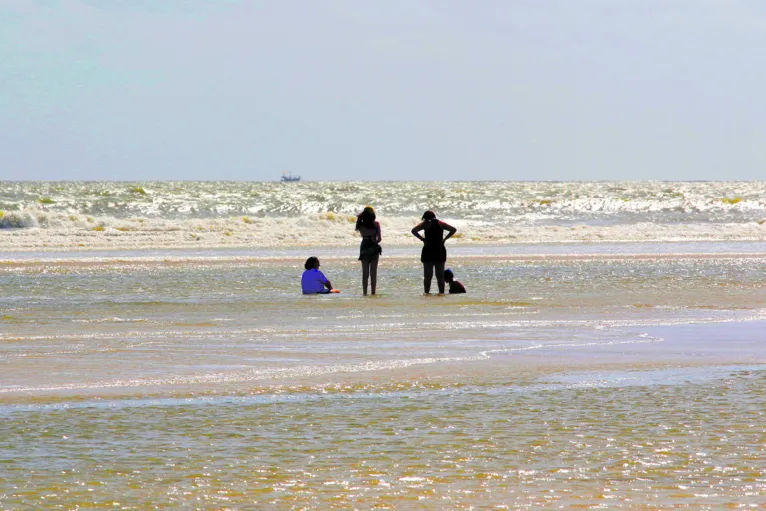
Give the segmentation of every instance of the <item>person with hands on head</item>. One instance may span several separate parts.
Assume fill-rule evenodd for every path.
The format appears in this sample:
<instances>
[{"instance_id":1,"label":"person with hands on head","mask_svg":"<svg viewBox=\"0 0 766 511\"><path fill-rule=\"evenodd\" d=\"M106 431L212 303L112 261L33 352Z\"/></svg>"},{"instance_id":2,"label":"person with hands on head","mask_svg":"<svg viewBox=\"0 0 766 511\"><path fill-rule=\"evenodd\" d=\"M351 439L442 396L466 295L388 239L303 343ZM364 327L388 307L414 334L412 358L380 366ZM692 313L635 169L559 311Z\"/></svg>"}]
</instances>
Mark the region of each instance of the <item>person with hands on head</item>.
<instances>
[{"instance_id":1,"label":"person with hands on head","mask_svg":"<svg viewBox=\"0 0 766 511\"><path fill-rule=\"evenodd\" d=\"M428 210L422 216L422 222L412 229L412 234L424 243L421 253L421 259L424 269L424 291L426 295L430 294L431 283L435 270L439 294L443 296L445 287L444 274L444 269L447 257L445 242L457 232L456 228L437 219L434 211ZM444 236L444 230L449 234Z\"/></svg>"},{"instance_id":2,"label":"person with hands on head","mask_svg":"<svg viewBox=\"0 0 766 511\"><path fill-rule=\"evenodd\" d=\"M382 251L380 244L382 240L381 228L379 223L376 219L376 215L374 209L370 206L366 206L363 210L357 217L355 228L360 234L362 238L360 246L360 254L358 259L361 263L362 267L362 275L363 295L367 296L368 284L369 281L372 296L376 294L377 274L378 261Z\"/></svg>"},{"instance_id":3,"label":"person with hands on head","mask_svg":"<svg viewBox=\"0 0 766 511\"><path fill-rule=\"evenodd\" d=\"M320 265L320 260L316 257L312 256L307 259L304 265L305 269L302 275L301 282L303 294L319 294L340 293L340 290L333 288L331 283L319 269Z\"/></svg>"}]
</instances>

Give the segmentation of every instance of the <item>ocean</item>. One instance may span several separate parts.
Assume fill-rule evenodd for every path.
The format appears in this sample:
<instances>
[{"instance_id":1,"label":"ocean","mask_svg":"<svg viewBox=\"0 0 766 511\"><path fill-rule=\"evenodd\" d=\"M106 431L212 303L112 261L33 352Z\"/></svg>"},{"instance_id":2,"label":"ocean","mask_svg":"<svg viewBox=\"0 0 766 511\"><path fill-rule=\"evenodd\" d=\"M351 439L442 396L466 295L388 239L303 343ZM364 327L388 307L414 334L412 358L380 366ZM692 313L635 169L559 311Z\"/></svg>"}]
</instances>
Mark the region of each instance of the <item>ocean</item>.
<instances>
[{"instance_id":1,"label":"ocean","mask_svg":"<svg viewBox=\"0 0 766 511\"><path fill-rule=\"evenodd\" d=\"M756 509L766 507L766 182L5 182L0 190L0 509L636 509ZM447 243L449 266L468 291L465 295L424 296L418 241L409 233L427 208L459 230ZM377 296L362 296L355 216L368 203L376 208L383 236ZM308 256L317 256L340 295L301 296L300 276Z\"/></svg>"}]
</instances>

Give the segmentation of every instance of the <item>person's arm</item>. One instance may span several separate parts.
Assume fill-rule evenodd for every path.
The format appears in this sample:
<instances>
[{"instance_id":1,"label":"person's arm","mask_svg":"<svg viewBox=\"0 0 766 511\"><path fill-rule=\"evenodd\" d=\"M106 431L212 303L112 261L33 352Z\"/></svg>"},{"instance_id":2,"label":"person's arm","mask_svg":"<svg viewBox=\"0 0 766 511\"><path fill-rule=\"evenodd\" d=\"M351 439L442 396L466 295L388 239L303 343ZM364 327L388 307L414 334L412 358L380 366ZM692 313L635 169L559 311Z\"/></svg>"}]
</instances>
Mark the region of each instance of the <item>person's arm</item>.
<instances>
[{"instance_id":1,"label":"person's arm","mask_svg":"<svg viewBox=\"0 0 766 511\"><path fill-rule=\"evenodd\" d=\"M375 223L376 229L376 237L377 243L380 243L382 240L382 233L381 228L379 222L376 221Z\"/></svg>"},{"instance_id":2,"label":"person's arm","mask_svg":"<svg viewBox=\"0 0 766 511\"><path fill-rule=\"evenodd\" d=\"M317 270L318 274L319 281L329 290L332 291L333 288L331 283L327 277L321 271Z\"/></svg>"},{"instance_id":3,"label":"person's arm","mask_svg":"<svg viewBox=\"0 0 766 511\"><path fill-rule=\"evenodd\" d=\"M422 222L419 224L411 230L411 233L416 237L423 242L425 242L426 241L424 237L418 233L421 231L425 228L424 226L425 222Z\"/></svg>"},{"instance_id":4,"label":"person's arm","mask_svg":"<svg viewBox=\"0 0 766 511\"><path fill-rule=\"evenodd\" d=\"M444 229L448 231L448 232L447 236L443 239L443 242L446 242L446 240L453 236L456 232L456 228L444 222L440 221L439 222L440 226Z\"/></svg>"},{"instance_id":5,"label":"person's arm","mask_svg":"<svg viewBox=\"0 0 766 511\"><path fill-rule=\"evenodd\" d=\"M333 287L329 280L326 279L326 283L325 281L324 284L327 288L330 294L331 293L341 293L341 291L340 290Z\"/></svg>"}]
</instances>

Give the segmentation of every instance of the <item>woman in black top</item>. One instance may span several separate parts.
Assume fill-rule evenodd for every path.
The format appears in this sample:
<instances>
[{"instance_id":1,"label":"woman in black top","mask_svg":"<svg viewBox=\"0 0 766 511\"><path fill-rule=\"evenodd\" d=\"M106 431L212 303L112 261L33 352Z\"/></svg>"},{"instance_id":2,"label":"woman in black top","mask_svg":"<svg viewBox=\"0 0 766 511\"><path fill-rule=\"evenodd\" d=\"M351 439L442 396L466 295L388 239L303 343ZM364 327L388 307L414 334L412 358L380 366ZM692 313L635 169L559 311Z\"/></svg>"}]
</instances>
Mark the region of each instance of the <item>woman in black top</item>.
<instances>
[{"instance_id":1,"label":"woman in black top","mask_svg":"<svg viewBox=\"0 0 766 511\"><path fill-rule=\"evenodd\" d=\"M435 213L429 210L424 213L422 217L422 222L411 231L414 236L421 240L424 244L421 254L421 261L424 267L424 290L425 294L430 294L430 290L434 269L436 270L436 274L439 294L444 294L445 283L444 282L444 269L447 256L444 242L455 234L456 229L450 225L437 219ZM447 237L444 236L444 231L448 231ZM423 230L423 236L419 233Z\"/></svg>"},{"instance_id":2,"label":"woman in black top","mask_svg":"<svg viewBox=\"0 0 766 511\"><path fill-rule=\"evenodd\" d=\"M376 295L377 269L379 257L382 252L380 245L382 238L380 224L376 220L376 215L374 209L370 206L366 206L362 212L357 216L356 229L362 237L359 259L362 265L362 272L363 294L367 296L368 282L369 281L372 295Z\"/></svg>"}]
</instances>

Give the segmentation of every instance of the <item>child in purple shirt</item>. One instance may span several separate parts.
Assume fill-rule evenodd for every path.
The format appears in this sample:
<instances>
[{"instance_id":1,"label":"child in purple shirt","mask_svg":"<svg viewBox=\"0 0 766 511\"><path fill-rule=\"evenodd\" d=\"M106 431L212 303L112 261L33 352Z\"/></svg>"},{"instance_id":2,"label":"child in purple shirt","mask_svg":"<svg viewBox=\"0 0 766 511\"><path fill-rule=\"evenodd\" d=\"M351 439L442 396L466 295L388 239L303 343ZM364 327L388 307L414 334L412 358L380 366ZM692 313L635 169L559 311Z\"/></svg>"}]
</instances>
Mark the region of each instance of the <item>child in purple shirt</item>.
<instances>
[{"instance_id":1,"label":"child in purple shirt","mask_svg":"<svg viewBox=\"0 0 766 511\"><path fill-rule=\"evenodd\" d=\"M333 288L331 283L319 269L320 263L318 258L312 256L307 259L304 265L305 269L302 275L301 282L303 294L318 294L339 293L340 291Z\"/></svg>"}]
</instances>

